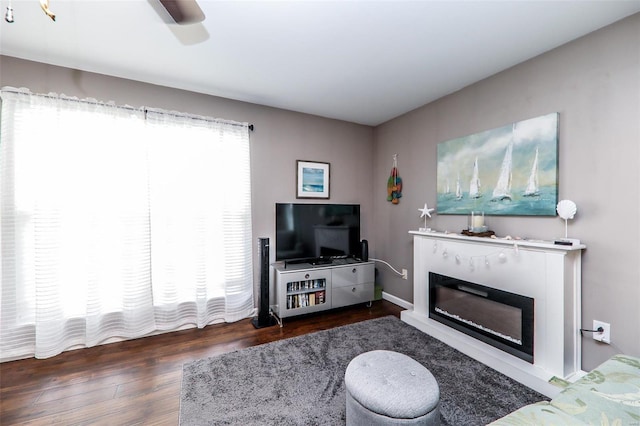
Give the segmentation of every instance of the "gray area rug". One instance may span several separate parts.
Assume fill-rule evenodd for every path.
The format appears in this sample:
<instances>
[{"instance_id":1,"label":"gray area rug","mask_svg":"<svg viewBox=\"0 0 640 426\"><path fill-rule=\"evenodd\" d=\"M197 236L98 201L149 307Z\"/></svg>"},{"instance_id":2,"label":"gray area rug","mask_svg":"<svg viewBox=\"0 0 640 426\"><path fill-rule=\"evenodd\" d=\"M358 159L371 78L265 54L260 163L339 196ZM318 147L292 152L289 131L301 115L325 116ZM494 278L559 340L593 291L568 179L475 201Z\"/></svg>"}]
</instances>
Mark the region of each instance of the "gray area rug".
<instances>
[{"instance_id":1,"label":"gray area rug","mask_svg":"<svg viewBox=\"0 0 640 426\"><path fill-rule=\"evenodd\" d=\"M439 383L441 418L443 426L484 425L521 407L547 398L412 327L393 316L388 316L253 347L185 364L183 368L180 413L181 426L203 425L345 425L346 403L344 373L349 362L360 353L378 349L392 350L410 356L428 368Z\"/></svg>"}]
</instances>

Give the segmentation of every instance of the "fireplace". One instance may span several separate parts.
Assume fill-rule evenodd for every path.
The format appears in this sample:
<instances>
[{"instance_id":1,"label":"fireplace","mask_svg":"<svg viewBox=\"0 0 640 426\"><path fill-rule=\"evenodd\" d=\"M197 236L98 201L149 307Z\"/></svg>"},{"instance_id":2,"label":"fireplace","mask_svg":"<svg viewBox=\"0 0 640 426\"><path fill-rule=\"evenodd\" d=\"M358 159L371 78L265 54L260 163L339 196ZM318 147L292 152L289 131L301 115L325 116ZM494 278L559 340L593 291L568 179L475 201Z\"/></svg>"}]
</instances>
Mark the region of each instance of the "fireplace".
<instances>
[{"instance_id":1,"label":"fireplace","mask_svg":"<svg viewBox=\"0 0 640 426\"><path fill-rule=\"evenodd\" d=\"M534 322L534 299L532 298L466 281L429 271L429 317L437 321L493 346L528 362L533 364Z\"/></svg>"},{"instance_id":2,"label":"fireplace","mask_svg":"<svg viewBox=\"0 0 640 426\"><path fill-rule=\"evenodd\" d=\"M414 235L413 278L413 305L401 313L401 319L407 323L506 375L551 398L559 393L559 388L548 382L554 376L571 382L581 376L580 328L581 324L581 255L584 245L563 246L543 241L470 237L452 233L409 231ZM502 319L496 323L491 322L489 314L476 319L477 311L496 310ZM430 289L430 272L444 276L437 291ZM459 283L447 285L453 276ZM432 306L432 297L441 299Z\"/></svg>"}]
</instances>

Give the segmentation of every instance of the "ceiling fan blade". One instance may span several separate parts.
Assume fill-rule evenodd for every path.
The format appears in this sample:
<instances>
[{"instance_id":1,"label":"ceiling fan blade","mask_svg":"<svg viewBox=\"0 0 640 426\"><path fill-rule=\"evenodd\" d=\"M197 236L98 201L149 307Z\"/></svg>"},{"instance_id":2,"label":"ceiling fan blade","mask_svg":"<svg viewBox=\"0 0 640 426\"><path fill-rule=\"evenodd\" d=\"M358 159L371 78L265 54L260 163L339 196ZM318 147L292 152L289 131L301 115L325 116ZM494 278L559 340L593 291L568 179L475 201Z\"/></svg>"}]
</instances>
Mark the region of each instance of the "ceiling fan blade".
<instances>
[{"instance_id":1,"label":"ceiling fan blade","mask_svg":"<svg viewBox=\"0 0 640 426\"><path fill-rule=\"evenodd\" d=\"M195 0L158 0L177 24L189 24L203 21L205 19L205 15Z\"/></svg>"}]
</instances>

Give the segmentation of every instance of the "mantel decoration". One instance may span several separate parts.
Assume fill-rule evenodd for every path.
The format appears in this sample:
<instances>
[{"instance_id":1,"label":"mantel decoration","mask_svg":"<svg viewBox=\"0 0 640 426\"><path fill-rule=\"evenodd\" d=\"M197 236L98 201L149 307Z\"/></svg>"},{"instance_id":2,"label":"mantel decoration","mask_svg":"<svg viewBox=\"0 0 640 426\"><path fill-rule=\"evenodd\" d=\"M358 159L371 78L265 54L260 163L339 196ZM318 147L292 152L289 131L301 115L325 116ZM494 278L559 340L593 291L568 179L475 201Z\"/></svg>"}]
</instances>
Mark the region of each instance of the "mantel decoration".
<instances>
[{"instance_id":1,"label":"mantel decoration","mask_svg":"<svg viewBox=\"0 0 640 426\"><path fill-rule=\"evenodd\" d=\"M330 163L297 160L296 188L297 186L296 198L330 199Z\"/></svg>"},{"instance_id":2,"label":"mantel decoration","mask_svg":"<svg viewBox=\"0 0 640 426\"><path fill-rule=\"evenodd\" d=\"M387 201L389 201L393 204L398 204L399 200L402 196L402 180L398 174L397 163L397 154L393 154L393 165L390 176L387 183Z\"/></svg>"},{"instance_id":3,"label":"mantel decoration","mask_svg":"<svg viewBox=\"0 0 640 426\"><path fill-rule=\"evenodd\" d=\"M485 232L489 229L485 224L485 218L484 211L472 211L469 217L469 223L468 230L475 233L481 233Z\"/></svg>"},{"instance_id":4,"label":"mantel decoration","mask_svg":"<svg viewBox=\"0 0 640 426\"><path fill-rule=\"evenodd\" d=\"M500 248L492 252L479 255L468 254L461 252L454 252L451 248L452 245L445 242L438 242L436 239L433 244L433 252L436 256L440 250L442 258L452 257L457 265L467 265L471 271L474 271L476 267L482 265L488 269L496 260L499 263L504 263L508 261L509 257L507 253L511 252L513 258L518 258L520 254L518 245L516 240L511 248Z\"/></svg>"},{"instance_id":5,"label":"mantel decoration","mask_svg":"<svg viewBox=\"0 0 640 426\"><path fill-rule=\"evenodd\" d=\"M565 244L569 245L576 244L580 244L580 240L576 239L568 238L568 220L573 219L577 211L577 206L573 201L569 200L561 200L557 205L556 209L559 217L565 221L565 238L555 241L556 244Z\"/></svg>"},{"instance_id":6,"label":"mantel decoration","mask_svg":"<svg viewBox=\"0 0 640 426\"><path fill-rule=\"evenodd\" d=\"M471 211L471 213L469 216L468 227L461 232L462 234L467 236L482 237L494 237L495 235L494 231L490 231L487 226L485 222L485 216L484 211Z\"/></svg>"},{"instance_id":7,"label":"mantel decoration","mask_svg":"<svg viewBox=\"0 0 640 426\"><path fill-rule=\"evenodd\" d=\"M417 209L421 212L421 214L420 218L424 218L424 226L423 228L419 228L419 231L426 232L431 230L431 228L427 227L427 217L431 219L431 213L436 209L432 208L428 208L427 203L425 202L424 206L425 207Z\"/></svg>"},{"instance_id":8,"label":"mantel decoration","mask_svg":"<svg viewBox=\"0 0 640 426\"><path fill-rule=\"evenodd\" d=\"M557 201L558 151L558 112L509 124L502 127L440 143L437 147L437 213L466 215L474 211L482 211L487 215L554 216Z\"/></svg>"}]
</instances>

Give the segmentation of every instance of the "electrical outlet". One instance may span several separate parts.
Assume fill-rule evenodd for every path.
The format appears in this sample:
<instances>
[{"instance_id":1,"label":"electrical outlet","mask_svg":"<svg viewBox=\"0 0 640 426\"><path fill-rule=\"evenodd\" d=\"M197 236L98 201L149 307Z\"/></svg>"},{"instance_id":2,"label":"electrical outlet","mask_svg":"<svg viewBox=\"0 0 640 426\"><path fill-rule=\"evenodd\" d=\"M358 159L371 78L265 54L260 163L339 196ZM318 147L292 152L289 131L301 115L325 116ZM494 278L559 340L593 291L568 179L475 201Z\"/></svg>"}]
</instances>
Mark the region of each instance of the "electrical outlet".
<instances>
[{"instance_id":1,"label":"electrical outlet","mask_svg":"<svg viewBox=\"0 0 640 426\"><path fill-rule=\"evenodd\" d=\"M408 278L408 270L406 269L402 269L402 278L405 280L409 279Z\"/></svg>"},{"instance_id":2,"label":"electrical outlet","mask_svg":"<svg viewBox=\"0 0 640 426\"><path fill-rule=\"evenodd\" d=\"M593 320L593 330L598 330L601 326L604 331L600 332L597 331L593 332L593 339L605 343L609 344L611 342L610 337L610 324L601 321Z\"/></svg>"}]
</instances>

